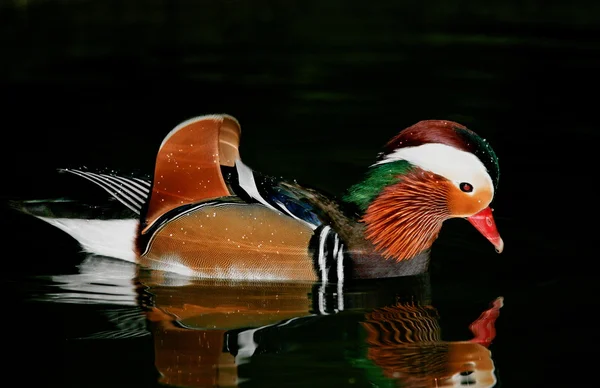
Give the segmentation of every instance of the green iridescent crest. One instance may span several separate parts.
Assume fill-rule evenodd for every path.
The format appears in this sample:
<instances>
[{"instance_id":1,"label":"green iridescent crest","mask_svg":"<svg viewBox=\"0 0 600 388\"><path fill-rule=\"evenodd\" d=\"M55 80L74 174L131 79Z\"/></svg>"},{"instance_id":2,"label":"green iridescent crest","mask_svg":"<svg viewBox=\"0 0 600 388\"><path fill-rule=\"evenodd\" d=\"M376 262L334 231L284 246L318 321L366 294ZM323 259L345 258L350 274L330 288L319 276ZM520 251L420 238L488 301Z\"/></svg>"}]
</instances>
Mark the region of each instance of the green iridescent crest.
<instances>
[{"instance_id":1,"label":"green iridescent crest","mask_svg":"<svg viewBox=\"0 0 600 388\"><path fill-rule=\"evenodd\" d=\"M498 158L491 146L487 141L469 130L459 128L455 128L455 131L462 137L469 148L469 151L479 158L486 168L492 180L495 187L497 190L500 172Z\"/></svg>"},{"instance_id":2,"label":"green iridescent crest","mask_svg":"<svg viewBox=\"0 0 600 388\"><path fill-rule=\"evenodd\" d=\"M366 179L350 188L347 194L343 199L347 202L356 204L361 210L365 211L369 205L381 192L385 187L400 181L402 176L412 169L413 167L410 163L404 160L391 162L372 166L368 171Z\"/></svg>"}]
</instances>

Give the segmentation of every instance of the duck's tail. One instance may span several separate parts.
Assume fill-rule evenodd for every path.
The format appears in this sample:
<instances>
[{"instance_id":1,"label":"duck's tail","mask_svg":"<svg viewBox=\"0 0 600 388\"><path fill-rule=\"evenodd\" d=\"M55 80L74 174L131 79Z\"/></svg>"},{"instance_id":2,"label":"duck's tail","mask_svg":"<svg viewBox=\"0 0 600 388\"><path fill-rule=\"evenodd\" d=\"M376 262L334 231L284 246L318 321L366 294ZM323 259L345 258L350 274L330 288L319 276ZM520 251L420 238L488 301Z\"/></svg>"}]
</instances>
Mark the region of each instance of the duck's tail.
<instances>
[{"instance_id":1,"label":"duck's tail","mask_svg":"<svg viewBox=\"0 0 600 388\"><path fill-rule=\"evenodd\" d=\"M135 262L135 239L137 234L141 209L149 195L150 187L149 181L141 179L74 169L65 169L59 171L70 173L86 179L107 192L109 197L103 196L101 201L93 200L58 199L38 200L23 200L11 201L11 207L42 220L62 230L78 241L85 252Z\"/></svg>"},{"instance_id":2,"label":"duck's tail","mask_svg":"<svg viewBox=\"0 0 600 388\"><path fill-rule=\"evenodd\" d=\"M135 262L136 257L134 247L135 238L138 224L138 220L132 219L100 220L56 218L37 217L62 230L78 241L85 252L121 259L131 262Z\"/></svg>"},{"instance_id":3,"label":"duck's tail","mask_svg":"<svg viewBox=\"0 0 600 388\"><path fill-rule=\"evenodd\" d=\"M85 201L55 200L18 201L13 203L13 207L38 218L64 231L77 240L86 252L134 262L136 257L135 241L139 233L144 234L153 223L167 212L185 204L216 197L231 195L221 171L221 166L234 167L239 158L238 146L241 130L238 121L230 116L222 114L197 117L186 121L175 127L164 139L157 156L154 174L154 189L150 179L123 176L112 173L95 172L79 169L64 169L59 171L83 178L93 184L96 193L98 186L110 195L107 202L105 192L99 204L90 204L90 196L85 196ZM143 229L139 224L143 219Z\"/></svg>"}]
</instances>

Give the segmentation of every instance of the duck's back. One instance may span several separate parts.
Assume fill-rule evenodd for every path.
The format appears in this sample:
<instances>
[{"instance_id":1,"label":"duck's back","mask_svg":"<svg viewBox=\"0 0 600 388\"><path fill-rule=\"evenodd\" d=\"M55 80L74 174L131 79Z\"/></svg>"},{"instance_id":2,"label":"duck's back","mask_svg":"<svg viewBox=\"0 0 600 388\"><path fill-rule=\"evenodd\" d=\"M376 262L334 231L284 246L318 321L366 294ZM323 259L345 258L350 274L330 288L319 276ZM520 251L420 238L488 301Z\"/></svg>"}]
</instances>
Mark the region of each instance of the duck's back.
<instances>
[{"instance_id":1,"label":"duck's back","mask_svg":"<svg viewBox=\"0 0 600 388\"><path fill-rule=\"evenodd\" d=\"M256 173L242 162L238 152L240 133L239 124L233 118L223 115L201 117L184 122L168 134L158 152L150 197L142 213L140 229L136 244L140 264L145 267L205 278L231 278L249 280L311 280L336 278L343 275L342 256L342 243L331 228L323 224L323 210L309 198L308 192L297 186Z\"/></svg>"}]
</instances>

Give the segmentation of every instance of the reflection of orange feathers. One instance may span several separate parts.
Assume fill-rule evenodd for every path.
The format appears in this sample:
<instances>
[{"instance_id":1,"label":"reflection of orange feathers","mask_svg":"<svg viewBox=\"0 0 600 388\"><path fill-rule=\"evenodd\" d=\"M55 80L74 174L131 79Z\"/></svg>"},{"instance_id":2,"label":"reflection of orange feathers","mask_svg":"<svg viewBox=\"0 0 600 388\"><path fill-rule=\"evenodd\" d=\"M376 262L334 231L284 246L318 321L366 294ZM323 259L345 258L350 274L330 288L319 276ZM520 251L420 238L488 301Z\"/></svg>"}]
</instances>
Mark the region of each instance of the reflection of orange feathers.
<instances>
[{"instance_id":1,"label":"reflection of orange feathers","mask_svg":"<svg viewBox=\"0 0 600 388\"><path fill-rule=\"evenodd\" d=\"M311 315L311 304L309 296L312 289L312 283L262 283L237 281L233 282L214 280L187 280L189 284L176 286L160 285L156 283L169 281L169 274L156 271L142 271L138 280L147 288L141 301L152 329L155 351L155 365L160 374L160 384L193 387L237 386L238 380L238 368L235 356L227 350L227 330L232 329L267 326L288 319Z\"/></svg>"},{"instance_id":2,"label":"reflection of orange feathers","mask_svg":"<svg viewBox=\"0 0 600 388\"><path fill-rule=\"evenodd\" d=\"M223 351L225 330L204 331L184 330L162 330L158 329L153 331L155 350L155 365L160 373L159 382L164 385L194 387L234 386L238 376L237 367L234 356Z\"/></svg>"},{"instance_id":3,"label":"reflection of orange feathers","mask_svg":"<svg viewBox=\"0 0 600 388\"><path fill-rule=\"evenodd\" d=\"M170 321L177 321L186 327L200 329L217 327L228 329L235 329L247 327L255 327L272 324L286 319L309 315L312 306L308 298L312 288L312 283L259 283L239 281L231 285L224 281L195 280L184 286L165 286L156 284L161 281L158 271L153 271L142 278L145 285L153 284L149 289L152 296L151 300L146 301L145 307L156 319Z\"/></svg>"},{"instance_id":4,"label":"reflection of orange feathers","mask_svg":"<svg viewBox=\"0 0 600 388\"><path fill-rule=\"evenodd\" d=\"M367 314L365 320L362 324L369 334L367 342L371 344L382 345L389 345L408 344L418 342L434 342L440 340L439 326L437 320L439 316L437 310L430 306L423 306L411 304L398 304L394 306L387 306L373 311Z\"/></svg>"},{"instance_id":5,"label":"reflection of orange feathers","mask_svg":"<svg viewBox=\"0 0 600 388\"><path fill-rule=\"evenodd\" d=\"M445 375L447 361L448 345L440 340L440 329L437 321L439 317L436 309L430 306L423 306L411 304L396 304L398 305L381 308L367 314L366 319L362 324L368 332L367 342L369 346L368 357L380 367L382 368L386 377L397 379L403 383L411 382L411 387L426 387L431 375L440 376Z\"/></svg>"},{"instance_id":6,"label":"reflection of orange feathers","mask_svg":"<svg viewBox=\"0 0 600 388\"><path fill-rule=\"evenodd\" d=\"M493 363L490 351L483 346L472 341L460 341L450 342L441 340L437 310L430 306L422 306L409 303L405 304L399 303L395 305L378 309L366 315L366 319L362 324L367 332L368 358L381 368L385 376L396 381L400 386L415 388L452 387L458 384L480 387L493 387L496 382ZM474 324L484 322L487 328L493 327L497 312L501 305L500 297L490 309L483 313Z\"/></svg>"}]
</instances>

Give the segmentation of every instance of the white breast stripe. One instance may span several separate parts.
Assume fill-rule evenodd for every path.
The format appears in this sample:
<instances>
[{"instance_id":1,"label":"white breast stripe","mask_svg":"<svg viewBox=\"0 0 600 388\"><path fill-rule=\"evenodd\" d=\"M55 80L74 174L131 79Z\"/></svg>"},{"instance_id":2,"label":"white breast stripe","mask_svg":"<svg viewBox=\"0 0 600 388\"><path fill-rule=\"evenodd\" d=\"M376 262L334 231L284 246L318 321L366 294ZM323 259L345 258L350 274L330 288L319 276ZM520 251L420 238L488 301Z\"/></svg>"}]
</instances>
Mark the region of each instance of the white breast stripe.
<instances>
[{"instance_id":1,"label":"white breast stripe","mask_svg":"<svg viewBox=\"0 0 600 388\"><path fill-rule=\"evenodd\" d=\"M333 257L337 257L339 246L339 238L337 233L335 233L334 236L334 242Z\"/></svg>"},{"instance_id":2,"label":"white breast stripe","mask_svg":"<svg viewBox=\"0 0 600 388\"><path fill-rule=\"evenodd\" d=\"M338 284L342 284L344 280L344 262L343 264L344 259L343 248L343 244L341 244L340 248L336 257L337 265L337 276Z\"/></svg>"},{"instance_id":3,"label":"white breast stripe","mask_svg":"<svg viewBox=\"0 0 600 388\"><path fill-rule=\"evenodd\" d=\"M142 205L135 200L127 196L122 194L123 188L118 186L106 179L101 177L96 177L95 174L84 172L77 170L70 170L66 169L63 171L67 171L84 178L96 184L102 188L130 209L136 213L140 215L140 210Z\"/></svg>"},{"instance_id":4,"label":"white breast stripe","mask_svg":"<svg viewBox=\"0 0 600 388\"><path fill-rule=\"evenodd\" d=\"M344 266L343 262L344 258L343 251L343 244L341 244L337 257L337 278L338 308L339 312L344 310L343 284L344 278Z\"/></svg>"},{"instance_id":5,"label":"white breast stripe","mask_svg":"<svg viewBox=\"0 0 600 388\"><path fill-rule=\"evenodd\" d=\"M321 231L319 237L319 244L318 263L321 274L321 280L323 285L327 284L327 280L328 272L327 274L325 247L325 241L329 232L331 228L330 226L325 226Z\"/></svg>"},{"instance_id":6,"label":"white breast stripe","mask_svg":"<svg viewBox=\"0 0 600 388\"><path fill-rule=\"evenodd\" d=\"M319 288L318 294L318 298L319 312L323 315L329 315L327 312L326 307L326 303L324 295L325 293L325 286L323 283Z\"/></svg>"}]
</instances>

